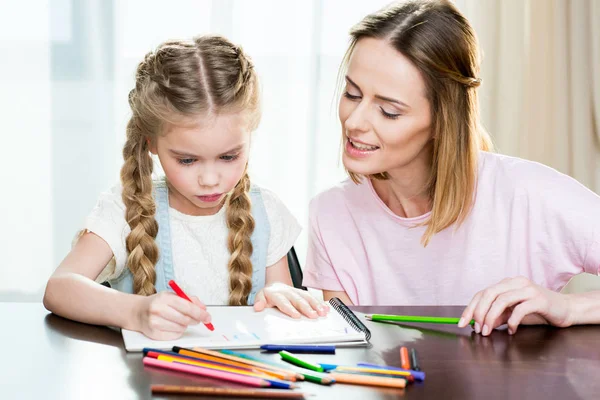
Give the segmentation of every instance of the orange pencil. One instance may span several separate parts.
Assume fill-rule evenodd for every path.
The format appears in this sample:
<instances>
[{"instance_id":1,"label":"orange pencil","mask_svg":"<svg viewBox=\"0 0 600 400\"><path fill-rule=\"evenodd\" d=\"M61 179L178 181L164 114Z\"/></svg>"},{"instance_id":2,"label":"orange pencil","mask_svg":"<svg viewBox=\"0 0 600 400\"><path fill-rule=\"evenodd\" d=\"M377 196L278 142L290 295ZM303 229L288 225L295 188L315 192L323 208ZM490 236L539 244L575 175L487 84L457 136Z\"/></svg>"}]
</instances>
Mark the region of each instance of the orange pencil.
<instances>
[{"instance_id":1,"label":"orange pencil","mask_svg":"<svg viewBox=\"0 0 600 400\"><path fill-rule=\"evenodd\" d=\"M217 354L216 356L207 354L194 350L185 349L180 347L173 347L173 351L182 355L183 356L192 357L201 360L213 361L243 368L251 368L257 371L272 375L277 378L295 382L296 380L296 374L291 371L276 371L267 369L256 365L243 362L241 358L239 361L233 357L233 359L218 356L219 352L213 352ZM205 350L208 352L211 350Z\"/></svg>"},{"instance_id":2,"label":"orange pencil","mask_svg":"<svg viewBox=\"0 0 600 400\"><path fill-rule=\"evenodd\" d=\"M273 371L269 371L265 369L235 361L233 361L219 357L216 357L189 350L178 348L177 353L185 356L194 358L198 360L203 360L212 361L236 367L254 370L252 371L263 373L279 379L289 380L294 381L296 380L295 376L289 373L284 373Z\"/></svg>"},{"instance_id":3,"label":"orange pencil","mask_svg":"<svg viewBox=\"0 0 600 400\"><path fill-rule=\"evenodd\" d=\"M268 389L247 389L229 388L213 387L191 386L163 385L151 385L151 389L152 393L181 394L191 394L201 396L237 397L252 398L304 398L305 394L301 392L287 391Z\"/></svg>"},{"instance_id":4,"label":"orange pencil","mask_svg":"<svg viewBox=\"0 0 600 400\"><path fill-rule=\"evenodd\" d=\"M199 366L203 367L222 371L235 373L267 379L272 379L273 377L259 372L255 372L243 369L232 367L218 365L211 363L204 363L199 360L195 361L184 358L174 357L166 355L158 355L155 359L171 362L176 362L191 365Z\"/></svg>"},{"instance_id":5,"label":"orange pencil","mask_svg":"<svg viewBox=\"0 0 600 400\"><path fill-rule=\"evenodd\" d=\"M406 380L402 379L383 377L355 374L349 374L343 373L331 372L327 375L334 379L338 383L345 383L361 385L377 386L388 387L405 388L406 384Z\"/></svg>"},{"instance_id":6,"label":"orange pencil","mask_svg":"<svg viewBox=\"0 0 600 400\"><path fill-rule=\"evenodd\" d=\"M408 350L407 347L402 346L400 350L401 368L409 370L411 369L411 367Z\"/></svg>"},{"instance_id":7,"label":"orange pencil","mask_svg":"<svg viewBox=\"0 0 600 400\"><path fill-rule=\"evenodd\" d=\"M196 347L192 349L186 349L178 347L173 347L173 351L178 352L182 350L190 351L212 356L245 364L254 366L263 369L280 372L284 374L290 378L287 380L293 380L293 376L298 380L303 380L304 378L302 374L293 371L289 369L275 367L275 366L263 363L229 355L225 354L219 352Z\"/></svg>"}]
</instances>

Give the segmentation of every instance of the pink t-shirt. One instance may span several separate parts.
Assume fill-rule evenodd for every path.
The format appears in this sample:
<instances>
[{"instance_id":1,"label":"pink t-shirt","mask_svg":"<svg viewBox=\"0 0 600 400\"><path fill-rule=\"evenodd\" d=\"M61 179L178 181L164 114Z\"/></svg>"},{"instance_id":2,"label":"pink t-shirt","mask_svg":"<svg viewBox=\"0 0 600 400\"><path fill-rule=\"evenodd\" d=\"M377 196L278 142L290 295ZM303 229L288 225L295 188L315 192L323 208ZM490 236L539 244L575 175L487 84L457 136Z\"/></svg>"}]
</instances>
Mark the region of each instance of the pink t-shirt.
<instances>
[{"instance_id":1,"label":"pink t-shirt","mask_svg":"<svg viewBox=\"0 0 600 400\"><path fill-rule=\"evenodd\" d=\"M419 243L426 227L414 225L427 219L430 213L414 218L401 218L394 214L379 198L368 180L359 185L347 180L315 197L310 205L310 232L308 253L304 276L304 285L313 288L346 292L355 305L466 305L475 293L507 277L524 276L538 284L556 291L560 290L573 275L585 272L596 274L600 273L600 197L573 179L541 164L481 151L475 204L461 227L452 226L435 235L425 248Z\"/></svg>"}]
</instances>

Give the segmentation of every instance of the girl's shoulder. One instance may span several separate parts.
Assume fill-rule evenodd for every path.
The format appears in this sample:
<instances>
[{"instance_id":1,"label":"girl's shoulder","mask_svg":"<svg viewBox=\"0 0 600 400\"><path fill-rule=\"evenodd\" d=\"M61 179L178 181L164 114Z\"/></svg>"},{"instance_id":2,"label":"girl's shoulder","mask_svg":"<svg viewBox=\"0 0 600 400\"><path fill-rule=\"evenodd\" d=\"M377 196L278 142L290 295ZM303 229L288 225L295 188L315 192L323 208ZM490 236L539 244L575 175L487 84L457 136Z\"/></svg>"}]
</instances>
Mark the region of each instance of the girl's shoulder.
<instances>
[{"instance_id":1,"label":"girl's shoulder","mask_svg":"<svg viewBox=\"0 0 600 400\"><path fill-rule=\"evenodd\" d=\"M249 193L252 201L255 202L258 200L262 202L268 214L278 213L282 210L288 210L284 202L276 192L270 189L258 184L252 183Z\"/></svg>"}]
</instances>

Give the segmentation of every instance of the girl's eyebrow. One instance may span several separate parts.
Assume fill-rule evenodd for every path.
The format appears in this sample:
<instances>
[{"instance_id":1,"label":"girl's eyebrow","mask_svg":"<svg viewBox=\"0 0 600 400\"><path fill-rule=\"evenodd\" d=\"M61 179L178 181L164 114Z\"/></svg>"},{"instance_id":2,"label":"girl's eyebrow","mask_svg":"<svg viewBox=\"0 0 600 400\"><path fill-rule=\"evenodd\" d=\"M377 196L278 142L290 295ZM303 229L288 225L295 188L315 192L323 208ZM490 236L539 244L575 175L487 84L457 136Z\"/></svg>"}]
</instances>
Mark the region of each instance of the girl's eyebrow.
<instances>
[{"instance_id":1,"label":"girl's eyebrow","mask_svg":"<svg viewBox=\"0 0 600 400\"><path fill-rule=\"evenodd\" d=\"M169 150L173 155L181 157L198 158L203 158L199 156L189 153L190 152L181 151L173 149L169 149ZM220 154L219 156L221 156L236 152L241 150L244 146L244 144L240 144L227 151Z\"/></svg>"}]
</instances>

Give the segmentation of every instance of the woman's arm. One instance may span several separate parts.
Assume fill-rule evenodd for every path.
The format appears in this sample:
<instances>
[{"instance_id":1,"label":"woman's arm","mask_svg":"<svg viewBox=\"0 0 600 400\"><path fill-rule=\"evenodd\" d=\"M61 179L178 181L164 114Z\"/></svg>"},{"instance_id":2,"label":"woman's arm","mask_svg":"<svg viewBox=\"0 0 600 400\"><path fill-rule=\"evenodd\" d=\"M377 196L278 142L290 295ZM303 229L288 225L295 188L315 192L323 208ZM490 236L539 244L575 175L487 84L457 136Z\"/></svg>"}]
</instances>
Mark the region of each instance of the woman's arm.
<instances>
[{"instance_id":1,"label":"woman's arm","mask_svg":"<svg viewBox=\"0 0 600 400\"><path fill-rule=\"evenodd\" d=\"M340 299L346 305L353 305L353 303L345 291L335 291L323 290L323 297L325 301L329 301L331 298L336 297Z\"/></svg>"}]
</instances>

